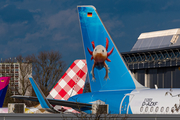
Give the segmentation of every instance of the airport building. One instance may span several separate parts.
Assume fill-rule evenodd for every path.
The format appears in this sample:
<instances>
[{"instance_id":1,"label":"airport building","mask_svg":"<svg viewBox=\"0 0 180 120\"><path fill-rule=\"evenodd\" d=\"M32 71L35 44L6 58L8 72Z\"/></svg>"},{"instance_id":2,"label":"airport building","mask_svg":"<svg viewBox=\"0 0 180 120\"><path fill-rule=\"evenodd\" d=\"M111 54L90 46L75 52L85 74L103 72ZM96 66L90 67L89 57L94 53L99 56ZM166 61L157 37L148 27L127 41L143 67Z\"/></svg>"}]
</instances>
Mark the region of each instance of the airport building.
<instances>
[{"instance_id":1,"label":"airport building","mask_svg":"<svg viewBox=\"0 0 180 120\"><path fill-rule=\"evenodd\" d=\"M10 79L9 87L11 90L12 94L17 95L22 92L23 87L29 87L26 85L29 85L30 86L27 91L26 94L26 95L30 95L31 91L32 91L32 87L30 85L30 83L28 79L28 75L32 75L32 64L30 63L22 62L24 63L14 62L1 62L0 65L0 77L4 76L8 76L12 77Z\"/></svg>"},{"instance_id":2,"label":"airport building","mask_svg":"<svg viewBox=\"0 0 180 120\"><path fill-rule=\"evenodd\" d=\"M147 87L154 88L156 84L158 88L180 88L180 36L179 38L180 33L180 29L172 29L168 30L158 31L153 32L143 33L141 34L133 47L130 52L128 52L122 53L122 58L123 56L124 60L134 76L141 84L146 86Z\"/></svg>"}]
</instances>

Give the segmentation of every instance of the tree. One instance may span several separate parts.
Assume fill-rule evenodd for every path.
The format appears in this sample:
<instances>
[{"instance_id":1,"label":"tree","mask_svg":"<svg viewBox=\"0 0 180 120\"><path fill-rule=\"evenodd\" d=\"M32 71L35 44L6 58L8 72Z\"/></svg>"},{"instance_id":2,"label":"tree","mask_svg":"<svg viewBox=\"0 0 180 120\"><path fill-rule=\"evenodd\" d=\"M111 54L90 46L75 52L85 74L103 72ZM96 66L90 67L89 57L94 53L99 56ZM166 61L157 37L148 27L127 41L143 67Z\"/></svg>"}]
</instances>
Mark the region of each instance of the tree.
<instances>
[{"instance_id":1,"label":"tree","mask_svg":"<svg viewBox=\"0 0 180 120\"><path fill-rule=\"evenodd\" d=\"M16 57L17 62L19 66L19 81L20 85L19 83L19 88L15 87L16 89L17 94L24 95L31 95L32 88L31 85L30 81L28 79L28 75L32 75L32 63L30 61L30 57L28 56L23 58L22 55L20 55Z\"/></svg>"},{"instance_id":2,"label":"tree","mask_svg":"<svg viewBox=\"0 0 180 120\"><path fill-rule=\"evenodd\" d=\"M44 93L47 96L49 92L54 86L61 77L63 73L65 65L63 61L61 60L62 58L61 54L57 51L43 51L45 52L40 52L37 56L33 55L31 55L31 59L33 71L33 77L39 85L41 89Z\"/></svg>"}]
</instances>

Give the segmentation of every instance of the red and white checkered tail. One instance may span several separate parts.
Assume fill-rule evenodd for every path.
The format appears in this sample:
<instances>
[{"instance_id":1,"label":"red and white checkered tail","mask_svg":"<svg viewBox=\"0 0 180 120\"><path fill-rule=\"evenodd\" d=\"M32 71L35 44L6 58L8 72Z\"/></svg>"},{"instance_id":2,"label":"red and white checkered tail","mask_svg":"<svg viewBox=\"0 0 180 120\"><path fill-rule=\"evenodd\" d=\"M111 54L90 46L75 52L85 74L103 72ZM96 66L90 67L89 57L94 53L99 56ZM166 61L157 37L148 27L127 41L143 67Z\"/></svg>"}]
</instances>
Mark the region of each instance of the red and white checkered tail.
<instances>
[{"instance_id":1,"label":"red and white checkered tail","mask_svg":"<svg viewBox=\"0 0 180 120\"><path fill-rule=\"evenodd\" d=\"M87 67L86 60L75 60L68 69L62 77L57 83L54 87L50 92L47 98L51 98L63 100L67 100L70 97L79 94L83 93L84 85L85 85L85 81L87 73Z\"/></svg>"}]
</instances>

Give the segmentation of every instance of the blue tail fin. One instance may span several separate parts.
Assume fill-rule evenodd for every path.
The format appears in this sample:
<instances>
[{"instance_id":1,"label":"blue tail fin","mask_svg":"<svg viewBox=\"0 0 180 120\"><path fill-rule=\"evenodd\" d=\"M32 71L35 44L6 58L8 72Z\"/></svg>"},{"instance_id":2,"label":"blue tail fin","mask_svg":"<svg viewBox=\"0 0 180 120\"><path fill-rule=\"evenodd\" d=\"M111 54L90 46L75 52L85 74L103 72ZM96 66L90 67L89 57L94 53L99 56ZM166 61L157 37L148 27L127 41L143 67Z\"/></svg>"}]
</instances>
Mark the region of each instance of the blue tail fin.
<instances>
[{"instance_id":1,"label":"blue tail fin","mask_svg":"<svg viewBox=\"0 0 180 120\"><path fill-rule=\"evenodd\" d=\"M10 77L0 77L0 107L4 106L3 105L4 100L7 90L10 79Z\"/></svg>"},{"instance_id":2,"label":"blue tail fin","mask_svg":"<svg viewBox=\"0 0 180 120\"><path fill-rule=\"evenodd\" d=\"M40 103L42 107L43 108L50 112L55 112L56 113L57 112L58 114L58 111L52 107L52 106L46 98L45 96L39 87L36 82L32 77L33 76L29 76L29 79L33 88Z\"/></svg>"},{"instance_id":3,"label":"blue tail fin","mask_svg":"<svg viewBox=\"0 0 180 120\"><path fill-rule=\"evenodd\" d=\"M111 90L130 89L143 88L143 86L137 82L131 74L126 65L118 50L109 34L101 20L94 6L78 6L78 8L80 23L83 40L84 49L87 63L89 76L91 87L91 91L94 92L94 91Z\"/></svg>"}]
</instances>

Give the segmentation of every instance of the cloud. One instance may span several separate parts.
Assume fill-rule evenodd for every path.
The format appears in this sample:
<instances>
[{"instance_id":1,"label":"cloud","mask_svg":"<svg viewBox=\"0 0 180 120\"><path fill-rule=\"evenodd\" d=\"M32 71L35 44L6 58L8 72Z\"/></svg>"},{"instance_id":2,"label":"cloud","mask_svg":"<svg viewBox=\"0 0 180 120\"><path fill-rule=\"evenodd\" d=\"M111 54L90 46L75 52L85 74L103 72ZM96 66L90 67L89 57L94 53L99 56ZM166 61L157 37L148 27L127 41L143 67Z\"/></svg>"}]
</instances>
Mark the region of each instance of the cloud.
<instances>
[{"instance_id":1,"label":"cloud","mask_svg":"<svg viewBox=\"0 0 180 120\"><path fill-rule=\"evenodd\" d=\"M48 21L46 21L49 26L49 28L50 30L58 28L72 25L75 21L75 18L77 18L77 13L74 11L77 9L66 9L68 10L63 10L58 12L58 13L51 16L46 20Z\"/></svg>"},{"instance_id":2,"label":"cloud","mask_svg":"<svg viewBox=\"0 0 180 120\"><path fill-rule=\"evenodd\" d=\"M173 20L171 21L173 22L180 22L180 19L175 19Z\"/></svg>"},{"instance_id":3,"label":"cloud","mask_svg":"<svg viewBox=\"0 0 180 120\"><path fill-rule=\"evenodd\" d=\"M3 21L9 23L23 22L26 21L30 22L34 20L33 17L32 13L30 12L26 9L17 9L15 5L11 4L12 5L6 5L2 8L0 10L0 16Z\"/></svg>"}]
</instances>

